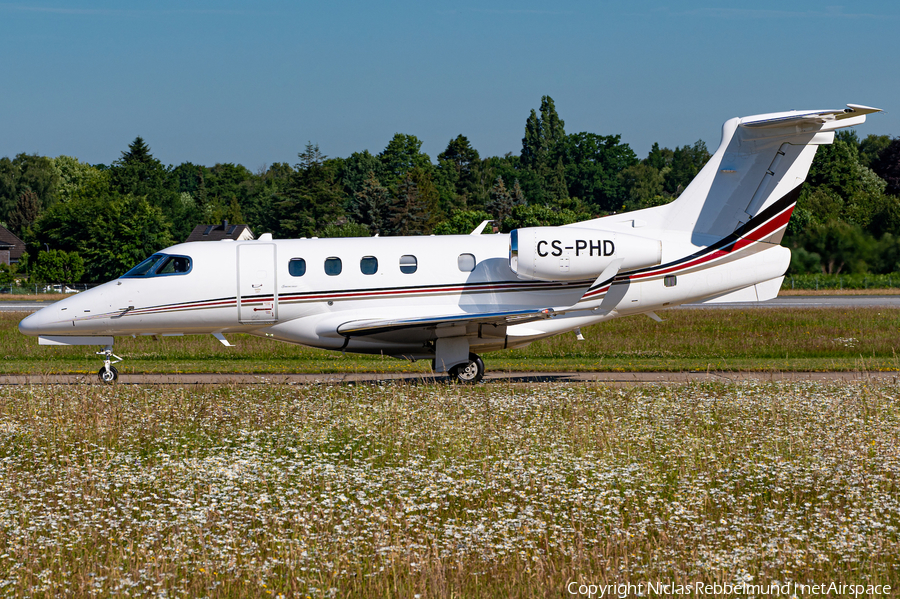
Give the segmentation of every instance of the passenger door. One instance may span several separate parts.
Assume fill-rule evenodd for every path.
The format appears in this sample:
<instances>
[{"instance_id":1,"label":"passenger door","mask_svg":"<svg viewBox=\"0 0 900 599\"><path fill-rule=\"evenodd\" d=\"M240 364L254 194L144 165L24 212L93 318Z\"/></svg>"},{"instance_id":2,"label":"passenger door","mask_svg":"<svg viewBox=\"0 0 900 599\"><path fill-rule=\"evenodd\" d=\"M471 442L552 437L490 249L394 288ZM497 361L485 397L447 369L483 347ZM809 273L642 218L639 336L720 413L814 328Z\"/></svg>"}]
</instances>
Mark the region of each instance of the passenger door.
<instances>
[{"instance_id":1,"label":"passenger door","mask_svg":"<svg viewBox=\"0 0 900 599\"><path fill-rule=\"evenodd\" d=\"M239 323L258 323L273 322L277 320L277 313L276 248L275 244L262 244L253 242L238 245L238 266L237 297Z\"/></svg>"}]
</instances>

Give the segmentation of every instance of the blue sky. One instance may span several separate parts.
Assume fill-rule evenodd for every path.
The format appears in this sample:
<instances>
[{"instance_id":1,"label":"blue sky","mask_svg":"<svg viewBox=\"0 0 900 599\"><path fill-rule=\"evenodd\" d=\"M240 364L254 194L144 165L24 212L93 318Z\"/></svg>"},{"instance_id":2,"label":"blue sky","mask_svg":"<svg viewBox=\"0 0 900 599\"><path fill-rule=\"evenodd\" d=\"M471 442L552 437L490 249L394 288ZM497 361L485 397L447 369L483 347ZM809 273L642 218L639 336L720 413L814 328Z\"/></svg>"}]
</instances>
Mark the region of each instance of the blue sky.
<instances>
[{"instance_id":1,"label":"blue sky","mask_svg":"<svg viewBox=\"0 0 900 599\"><path fill-rule=\"evenodd\" d=\"M432 159L458 134L466 135L483 156L520 152L525 120L544 94L552 96L568 131L619 134L643 158L654 141L670 148L703 139L714 150L726 118L788 109L835 108L854 102L884 108L888 114L871 116L858 133L900 135L900 42L900 3L864 0L842 6L816 2L732 2L491 2L207 2L58 2L38 0L34 2L0 2L0 157L25 152L54 156L64 153L95 164L113 162L137 135L143 136L156 156L167 164L235 162L254 170L276 161L293 163L308 140L332 157L367 149L377 154L397 131L417 136Z\"/></svg>"}]
</instances>

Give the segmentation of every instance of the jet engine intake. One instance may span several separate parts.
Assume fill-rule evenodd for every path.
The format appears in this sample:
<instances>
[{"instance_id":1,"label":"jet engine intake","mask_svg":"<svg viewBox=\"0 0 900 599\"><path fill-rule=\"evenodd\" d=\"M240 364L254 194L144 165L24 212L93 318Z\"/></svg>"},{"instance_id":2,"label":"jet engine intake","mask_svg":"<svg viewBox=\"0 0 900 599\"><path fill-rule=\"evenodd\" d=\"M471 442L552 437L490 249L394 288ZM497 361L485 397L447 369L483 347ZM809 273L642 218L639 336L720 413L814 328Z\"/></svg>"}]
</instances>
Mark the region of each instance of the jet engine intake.
<instances>
[{"instance_id":1,"label":"jet engine intake","mask_svg":"<svg viewBox=\"0 0 900 599\"><path fill-rule=\"evenodd\" d=\"M509 265L512 271L521 279L549 281L570 281L596 278L614 260L623 260L619 270L631 270L660 264L662 256L661 240L596 229L569 227L534 227L514 230L510 233Z\"/></svg>"}]
</instances>

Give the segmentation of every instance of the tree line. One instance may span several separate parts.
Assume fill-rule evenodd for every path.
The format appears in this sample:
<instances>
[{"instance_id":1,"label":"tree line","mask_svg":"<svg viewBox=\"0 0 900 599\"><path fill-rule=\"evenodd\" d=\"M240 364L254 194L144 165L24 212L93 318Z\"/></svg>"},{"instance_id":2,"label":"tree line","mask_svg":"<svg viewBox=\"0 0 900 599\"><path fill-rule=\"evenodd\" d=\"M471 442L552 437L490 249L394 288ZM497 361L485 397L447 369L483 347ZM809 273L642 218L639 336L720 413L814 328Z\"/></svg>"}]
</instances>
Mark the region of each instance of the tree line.
<instances>
[{"instance_id":1,"label":"tree line","mask_svg":"<svg viewBox=\"0 0 900 599\"><path fill-rule=\"evenodd\" d=\"M670 149L655 144L643 160L617 135L567 132L551 98L546 95L526 119L520 154L482 157L465 136L458 134L434 160L421 150L422 142L413 135L397 133L377 155L364 149L345 158L326 157L315 143L307 143L296 164L276 163L253 172L239 164L198 165L188 162L169 167L153 156L145 140L138 136L112 165L90 165L70 156L49 157L25 154L0 159L0 222L27 242L28 252L19 269L53 282L102 281L118 276L151 253L186 238L195 225L222 222L247 223L255 233L270 232L277 238L468 233L483 220L492 219L502 232L525 226L560 225L612 213L665 204L679 195L711 156L703 141ZM892 272L900 267L900 140L871 134L861 141L853 131L839 133L835 144L820 148L787 233L786 242L793 250L792 272Z\"/></svg>"}]
</instances>

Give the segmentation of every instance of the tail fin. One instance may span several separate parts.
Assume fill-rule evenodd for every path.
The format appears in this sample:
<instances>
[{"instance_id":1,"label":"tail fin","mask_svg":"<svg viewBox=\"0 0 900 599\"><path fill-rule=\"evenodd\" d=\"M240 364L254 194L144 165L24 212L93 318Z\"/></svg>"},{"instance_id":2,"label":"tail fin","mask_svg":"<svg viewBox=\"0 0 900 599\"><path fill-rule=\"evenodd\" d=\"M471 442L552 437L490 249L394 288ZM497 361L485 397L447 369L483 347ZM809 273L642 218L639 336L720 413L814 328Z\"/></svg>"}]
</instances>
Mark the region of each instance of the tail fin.
<instances>
[{"instance_id":1,"label":"tail fin","mask_svg":"<svg viewBox=\"0 0 900 599\"><path fill-rule=\"evenodd\" d=\"M833 143L835 129L859 125L864 122L867 114L881 111L875 108L850 104L844 110L795 111L729 119L724 125L721 144L709 161L685 190L674 202L658 209L667 230L690 232L691 242L700 247L732 234L778 244L781 239L818 146ZM758 226L763 219L768 225Z\"/></svg>"}]
</instances>

